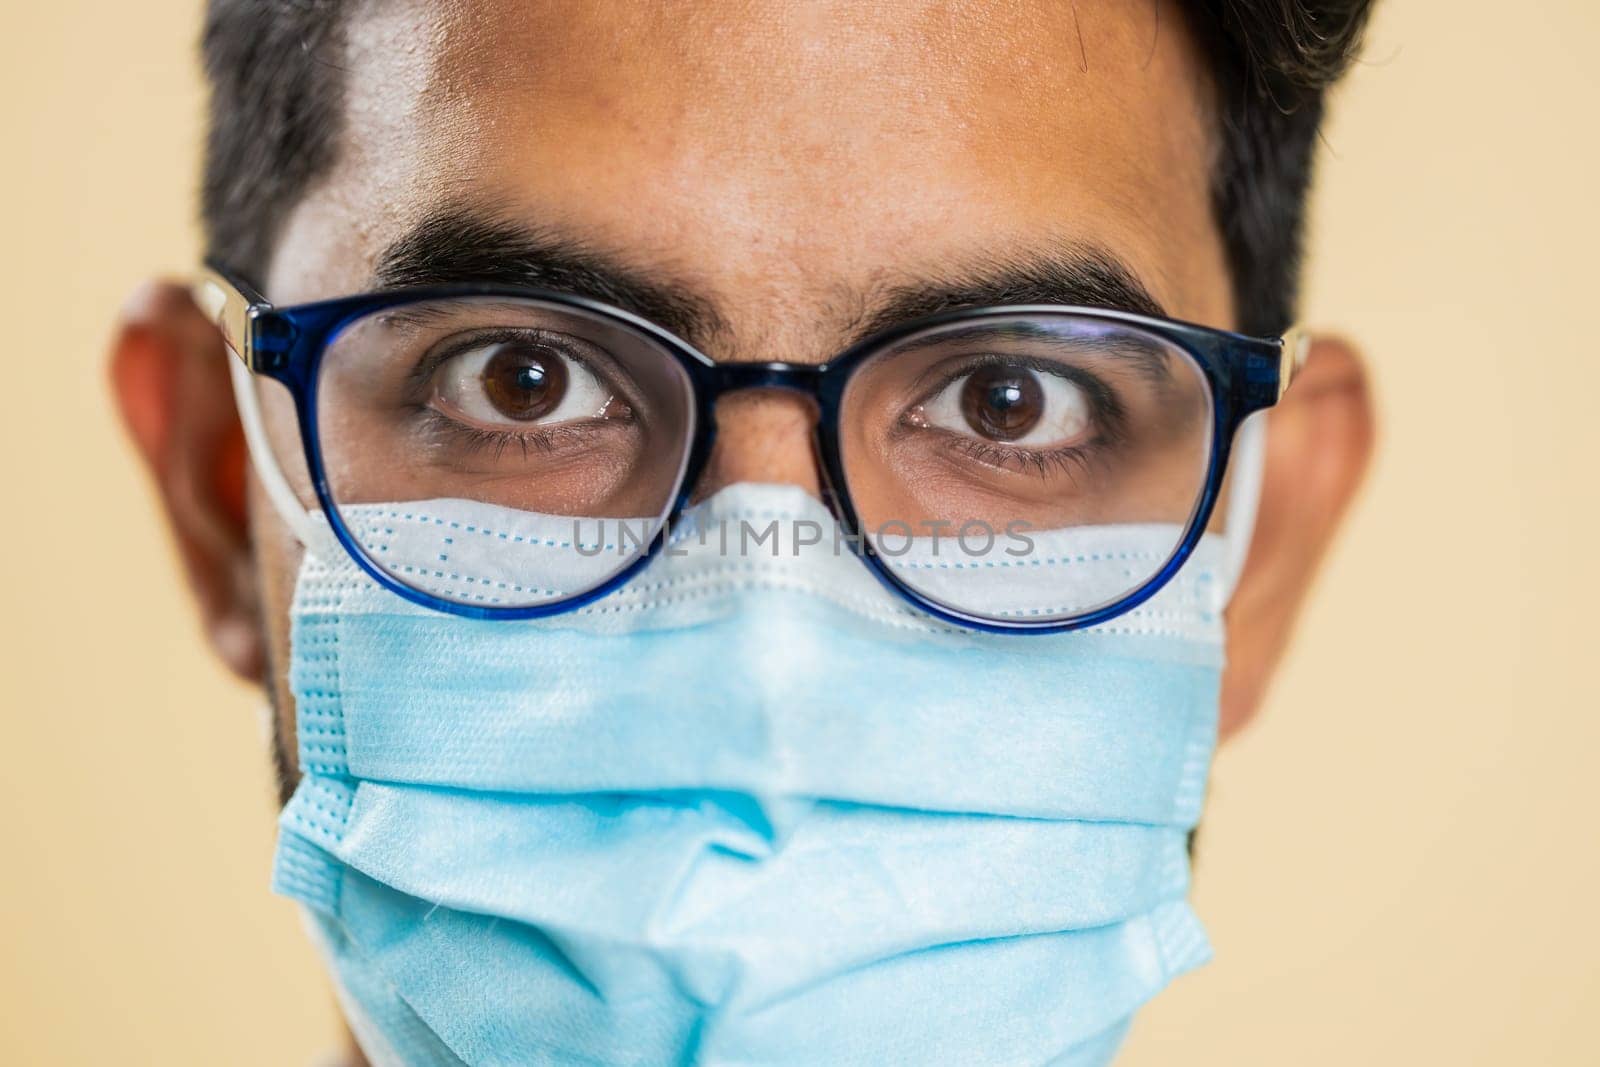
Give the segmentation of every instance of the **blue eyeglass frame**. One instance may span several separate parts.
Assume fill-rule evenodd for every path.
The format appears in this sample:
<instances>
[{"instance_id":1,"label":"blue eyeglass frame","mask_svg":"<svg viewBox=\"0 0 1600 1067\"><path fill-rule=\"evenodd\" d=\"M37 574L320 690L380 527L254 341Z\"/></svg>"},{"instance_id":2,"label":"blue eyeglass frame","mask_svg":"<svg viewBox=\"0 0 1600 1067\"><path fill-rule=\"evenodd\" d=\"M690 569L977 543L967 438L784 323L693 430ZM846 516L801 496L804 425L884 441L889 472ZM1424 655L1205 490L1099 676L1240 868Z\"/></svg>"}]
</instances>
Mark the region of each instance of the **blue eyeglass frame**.
<instances>
[{"instance_id":1,"label":"blue eyeglass frame","mask_svg":"<svg viewBox=\"0 0 1600 1067\"><path fill-rule=\"evenodd\" d=\"M1259 338L1176 320L1113 309L1062 305L999 305L953 311L907 321L866 337L823 364L772 362L718 363L656 324L621 309L582 296L515 286L465 284L403 288L276 308L250 286L217 264L207 264L193 287L196 300L249 372L281 383L293 396L304 454L317 500L342 548L380 585L423 607L469 618L507 620L549 617L576 610L615 591L655 559L684 510L710 456L716 435L715 404L726 393L750 389L782 389L808 396L818 411L813 437L825 505L846 530L853 550L886 587L944 623L990 633L1059 633L1091 627L1128 612L1154 595L1182 568L1203 534L1219 496L1234 435L1245 418L1277 403L1305 358L1305 338L1292 329L1279 338ZM695 423L687 456L665 522L639 557L595 588L558 601L514 607L469 604L438 598L397 581L368 557L342 519L327 482L316 420L318 372L329 345L350 325L378 311L411 303L465 297L496 297L532 300L597 315L641 334L665 349L687 374L693 395ZM900 580L863 535L844 471L838 431L842 399L852 374L873 355L914 334L942 325L1017 315L1059 315L1138 327L1187 354L1200 367L1210 394L1213 418L1211 445L1204 485L1180 543L1162 567L1141 585L1109 603L1063 620L1004 620L963 612L929 598Z\"/></svg>"}]
</instances>

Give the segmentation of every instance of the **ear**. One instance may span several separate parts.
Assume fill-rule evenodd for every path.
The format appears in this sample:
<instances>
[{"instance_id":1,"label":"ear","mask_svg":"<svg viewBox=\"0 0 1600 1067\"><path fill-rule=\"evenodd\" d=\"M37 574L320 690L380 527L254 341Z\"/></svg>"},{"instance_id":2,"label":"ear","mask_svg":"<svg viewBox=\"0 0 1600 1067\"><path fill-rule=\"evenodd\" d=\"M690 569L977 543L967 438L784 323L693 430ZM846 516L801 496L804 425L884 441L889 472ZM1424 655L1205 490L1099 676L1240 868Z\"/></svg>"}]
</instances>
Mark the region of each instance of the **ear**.
<instances>
[{"instance_id":1,"label":"ear","mask_svg":"<svg viewBox=\"0 0 1600 1067\"><path fill-rule=\"evenodd\" d=\"M141 288L124 308L110 349L110 375L121 415L158 489L209 638L216 652L237 675L257 682L263 674L264 647L245 505L246 450L231 391L227 360L232 359L215 327L204 318L183 286L160 281Z\"/></svg>"},{"instance_id":2,"label":"ear","mask_svg":"<svg viewBox=\"0 0 1600 1067\"><path fill-rule=\"evenodd\" d=\"M1374 421L1367 376L1357 353L1347 342L1320 337L1313 342L1305 366L1277 406L1268 413L1262 494L1249 556L1226 613L1228 632L1228 661L1222 684L1220 734L1224 739L1240 730L1256 714L1324 555L1362 481L1373 446Z\"/></svg>"}]
</instances>

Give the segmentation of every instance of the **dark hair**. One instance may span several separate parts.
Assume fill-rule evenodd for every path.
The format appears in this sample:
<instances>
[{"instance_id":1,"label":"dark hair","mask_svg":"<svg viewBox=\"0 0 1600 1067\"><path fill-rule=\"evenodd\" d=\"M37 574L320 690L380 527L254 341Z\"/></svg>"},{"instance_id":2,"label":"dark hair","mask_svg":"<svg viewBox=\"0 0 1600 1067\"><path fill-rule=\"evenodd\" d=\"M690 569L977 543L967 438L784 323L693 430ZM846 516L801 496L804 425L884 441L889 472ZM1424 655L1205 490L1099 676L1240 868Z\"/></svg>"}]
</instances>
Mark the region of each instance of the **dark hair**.
<instances>
[{"instance_id":1,"label":"dark hair","mask_svg":"<svg viewBox=\"0 0 1600 1067\"><path fill-rule=\"evenodd\" d=\"M1359 48L1373 0L1183 0L1190 25L1209 61L1217 90L1218 148L1211 180L1211 204L1225 243L1240 330L1263 336L1279 334L1292 323L1299 279L1302 236L1314 154L1328 90L1343 74Z\"/></svg>"},{"instance_id":2,"label":"dark hair","mask_svg":"<svg viewBox=\"0 0 1600 1067\"><path fill-rule=\"evenodd\" d=\"M1211 65L1220 129L1212 182L1212 203L1225 243L1241 330L1262 335L1278 334L1292 319L1311 167L1327 89L1341 76L1357 50L1372 0L1184 0L1188 21ZM352 0L210 0L202 40L204 67L212 89L202 187L202 217L208 254L260 283L289 210L332 163L341 124L341 50L343 22Z\"/></svg>"}]
</instances>

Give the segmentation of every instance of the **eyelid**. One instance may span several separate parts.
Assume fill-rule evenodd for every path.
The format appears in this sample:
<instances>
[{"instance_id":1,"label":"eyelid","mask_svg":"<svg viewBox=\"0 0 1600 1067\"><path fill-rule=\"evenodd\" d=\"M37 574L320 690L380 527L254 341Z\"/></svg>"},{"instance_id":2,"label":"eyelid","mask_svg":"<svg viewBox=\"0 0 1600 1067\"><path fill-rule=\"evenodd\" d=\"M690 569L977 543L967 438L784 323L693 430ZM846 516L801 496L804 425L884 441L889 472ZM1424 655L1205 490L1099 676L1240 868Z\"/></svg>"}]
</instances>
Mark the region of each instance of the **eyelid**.
<instances>
[{"instance_id":1,"label":"eyelid","mask_svg":"<svg viewBox=\"0 0 1600 1067\"><path fill-rule=\"evenodd\" d=\"M572 361L600 380L603 387L615 390L637 412L646 408L630 376L623 372L619 362L604 349L577 335L558 332L535 326L493 326L467 329L447 336L434 343L418 360L408 376L418 386L430 381L437 370L451 359L484 345L532 339L557 350L561 357ZM573 351L580 345L584 351Z\"/></svg>"},{"instance_id":2,"label":"eyelid","mask_svg":"<svg viewBox=\"0 0 1600 1067\"><path fill-rule=\"evenodd\" d=\"M429 408L427 414L436 421L433 426L434 432L449 433L467 442L473 447L489 447L506 448L514 444L525 452L531 448L547 451L560 445L574 433L572 425L566 423L549 426L534 425L524 429L488 428L469 425Z\"/></svg>"},{"instance_id":3,"label":"eyelid","mask_svg":"<svg viewBox=\"0 0 1600 1067\"><path fill-rule=\"evenodd\" d=\"M1014 366L1040 370L1049 373L1056 373L1058 365L1037 357L1027 356L1012 356L995 352L986 351L957 354L945 357L921 371L912 385L921 391L921 385L930 377L937 375L939 380L925 391L930 395L964 374L989 366Z\"/></svg>"},{"instance_id":4,"label":"eyelid","mask_svg":"<svg viewBox=\"0 0 1600 1067\"><path fill-rule=\"evenodd\" d=\"M1088 391L1096 417L1119 424L1125 416L1123 405L1100 377L1085 369L1034 356L984 352L952 356L924 370L913 383L916 399L914 405L924 404L955 381L979 369L991 366L1020 367L1060 377ZM936 372L939 376L932 385L924 387L919 385Z\"/></svg>"}]
</instances>

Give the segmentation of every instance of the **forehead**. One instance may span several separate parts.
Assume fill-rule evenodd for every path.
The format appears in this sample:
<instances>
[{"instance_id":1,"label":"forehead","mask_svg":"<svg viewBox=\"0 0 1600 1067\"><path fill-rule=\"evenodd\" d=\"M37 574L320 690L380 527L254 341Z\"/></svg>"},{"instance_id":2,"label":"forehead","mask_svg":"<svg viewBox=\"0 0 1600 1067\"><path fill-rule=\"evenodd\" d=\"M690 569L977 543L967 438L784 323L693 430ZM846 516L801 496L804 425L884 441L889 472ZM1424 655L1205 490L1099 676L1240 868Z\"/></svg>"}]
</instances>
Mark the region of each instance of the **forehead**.
<instances>
[{"instance_id":1,"label":"forehead","mask_svg":"<svg viewBox=\"0 0 1600 1067\"><path fill-rule=\"evenodd\" d=\"M345 61L346 124L338 164L290 220L269 286L280 301L360 288L385 246L443 205L475 205L627 255L633 263L680 277L718 304L741 332L769 338L804 322L861 311L876 290L1060 245L1093 244L1117 254L1172 313L1208 322L1228 319L1227 289L1207 193L1210 129L1204 73L1176 9L1162 2L789 2L785 0L560 2L371 0L351 19Z\"/></svg>"}]
</instances>

